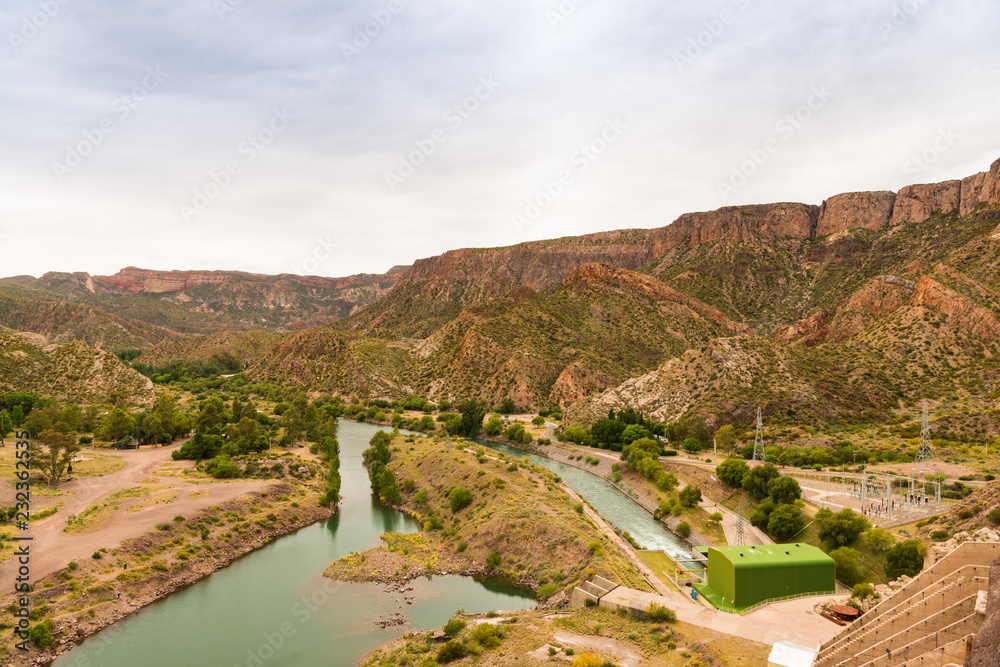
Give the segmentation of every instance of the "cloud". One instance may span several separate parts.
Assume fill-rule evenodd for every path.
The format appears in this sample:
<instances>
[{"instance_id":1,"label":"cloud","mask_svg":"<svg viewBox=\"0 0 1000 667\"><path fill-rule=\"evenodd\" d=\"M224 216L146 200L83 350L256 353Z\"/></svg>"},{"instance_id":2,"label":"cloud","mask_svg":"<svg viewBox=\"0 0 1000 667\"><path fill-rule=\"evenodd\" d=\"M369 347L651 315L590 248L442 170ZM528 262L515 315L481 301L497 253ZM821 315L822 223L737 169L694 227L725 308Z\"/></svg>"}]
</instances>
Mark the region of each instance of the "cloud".
<instances>
[{"instance_id":1,"label":"cloud","mask_svg":"<svg viewBox=\"0 0 1000 667\"><path fill-rule=\"evenodd\" d=\"M341 2L239 0L117 3L56 0L59 9L27 38L42 3L16 0L0 8L0 25L10 51L0 62L0 228L5 275L62 270L108 273L130 264L160 269L215 268L276 273L293 270L329 235L340 245L316 270L325 275L373 272L455 247L495 245L624 227L661 226L685 211L711 209L729 203L799 200L814 203L840 191L886 188L912 178L929 181L960 177L983 169L1000 155L1000 133L989 111L1000 99L996 36L1000 7L984 1L879 0L795 5L763 0L728 0L672 5L644 0L515 0L505 3L391 0ZM530 224L517 229L512 220L615 117L629 127ZM833 93L726 202L718 188L748 154L781 133L777 126L821 85ZM203 211L186 221L180 209L234 160L241 169ZM915 176L907 163L948 127L960 138ZM243 148L266 127L275 109L288 109L295 119L251 158ZM434 136L443 137L393 192L385 177ZM484 76L495 78L500 87L469 109ZM88 151L67 175L57 169L75 152ZM151 66L167 73L160 84L143 87Z\"/></svg>"}]
</instances>

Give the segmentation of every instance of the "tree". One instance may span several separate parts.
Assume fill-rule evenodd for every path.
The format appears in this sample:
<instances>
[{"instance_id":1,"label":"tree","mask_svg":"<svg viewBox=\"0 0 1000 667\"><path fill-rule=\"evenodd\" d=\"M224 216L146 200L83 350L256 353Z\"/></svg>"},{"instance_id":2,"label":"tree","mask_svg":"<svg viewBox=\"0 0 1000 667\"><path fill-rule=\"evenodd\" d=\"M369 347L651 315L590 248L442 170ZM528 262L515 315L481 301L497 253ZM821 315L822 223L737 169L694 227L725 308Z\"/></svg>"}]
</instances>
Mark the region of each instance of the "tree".
<instances>
[{"instance_id":1,"label":"tree","mask_svg":"<svg viewBox=\"0 0 1000 667\"><path fill-rule=\"evenodd\" d=\"M818 535L821 541L833 547L842 547L853 543L863 531L869 528L869 523L865 517L854 512L851 508L846 508L835 514L828 509L822 508L816 515L816 521L819 527Z\"/></svg>"},{"instance_id":2,"label":"tree","mask_svg":"<svg viewBox=\"0 0 1000 667\"><path fill-rule=\"evenodd\" d=\"M691 528L689 522L680 522L675 529L677 533L683 537L688 537L691 533Z\"/></svg>"},{"instance_id":3,"label":"tree","mask_svg":"<svg viewBox=\"0 0 1000 667\"><path fill-rule=\"evenodd\" d=\"M805 525L800 512L799 508L791 504L779 504L774 508L769 517L767 527L767 531L770 535L779 540L786 540L791 538L803 529Z\"/></svg>"},{"instance_id":4,"label":"tree","mask_svg":"<svg viewBox=\"0 0 1000 667\"><path fill-rule=\"evenodd\" d=\"M570 667L602 667L605 663L596 655L589 653L583 653L573 659Z\"/></svg>"},{"instance_id":5,"label":"tree","mask_svg":"<svg viewBox=\"0 0 1000 667\"><path fill-rule=\"evenodd\" d=\"M708 516L708 520L715 523L722 523L724 516L719 512L715 512Z\"/></svg>"},{"instance_id":6,"label":"tree","mask_svg":"<svg viewBox=\"0 0 1000 667\"><path fill-rule=\"evenodd\" d=\"M794 478L783 476L770 481L768 485L768 494L775 503L779 505L784 504L790 504L802 497L802 493L800 485Z\"/></svg>"},{"instance_id":7,"label":"tree","mask_svg":"<svg viewBox=\"0 0 1000 667\"><path fill-rule=\"evenodd\" d=\"M80 451L80 447L76 442L75 434L65 434L50 430L45 430L38 434L36 440L31 442L31 462L33 467L38 467L47 478L49 485L58 484L61 480L74 454Z\"/></svg>"},{"instance_id":8,"label":"tree","mask_svg":"<svg viewBox=\"0 0 1000 667\"><path fill-rule=\"evenodd\" d=\"M679 498L680 503L685 507L693 507L702 501L702 493L699 487L689 485L680 491Z\"/></svg>"},{"instance_id":9,"label":"tree","mask_svg":"<svg viewBox=\"0 0 1000 667\"><path fill-rule=\"evenodd\" d=\"M881 528L871 528L864 533L862 539L873 551L880 552L884 552L896 543L895 539L889 531Z\"/></svg>"},{"instance_id":10,"label":"tree","mask_svg":"<svg viewBox=\"0 0 1000 667\"><path fill-rule=\"evenodd\" d=\"M776 468L770 462L763 465L751 468L749 472L744 478L742 484L743 490L751 494L759 500L768 496L768 486L771 480L777 479L780 475Z\"/></svg>"},{"instance_id":11,"label":"tree","mask_svg":"<svg viewBox=\"0 0 1000 667\"><path fill-rule=\"evenodd\" d=\"M543 426L545 423L545 418L539 415L539 416L534 417L531 422L534 426Z\"/></svg>"},{"instance_id":12,"label":"tree","mask_svg":"<svg viewBox=\"0 0 1000 667\"><path fill-rule=\"evenodd\" d=\"M24 418L24 412L22 406L19 404L13 407L11 411L11 418L15 427L19 427L23 424Z\"/></svg>"},{"instance_id":13,"label":"tree","mask_svg":"<svg viewBox=\"0 0 1000 667\"><path fill-rule=\"evenodd\" d=\"M923 569L925 553L925 546L917 540L910 540L894 545L885 551L885 573L890 580L894 580L904 575L914 577Z\"/></svg>"},{"instance_id":14,"label":"tree","mask_svg":"<svg viewBox=\"0 0 1000 667\"><path fill-rule=\"evenodd\" d=\"M454 488L449 495L449 505L453 513L456 513L463 509L471 504L473 500L473 496L470 490L463 487Z\"/></svg>"},{"instance_id":15,"label":"tree","mask_svg":"<svg viewBox=\"0 0 1000 667\"><path fill-rule=\"evenodd\" d=\"M208 400L201 409L199 414L195 422L195 428L196 432L208 434L221 434L221 429L223 425L223 418L218 406L214 400Z\"/></svg>"},{"instance_id":16,"label":"tree","mask_svg":"<svg viewBox=\"0 0 1000 667\"><path fill-rule=\"evenodd\" d=\"M511 397L505 397L500 403L497 407L497 412L508 415L513 413L515 411L516 407L515 403Z\"/></svg>"},{"instance_id":17,"label":"tree","mask_svg":"<svg viewBox=\"0 0 1000 667\"><path fill-rule=\"evenodd\" d=\"M729 458L717 467L716 471L720 480L729 486L735 488L741 488L743 483L744 477L749 473L749 467L744 460L736 458Z\"/></svg>"},{"instance_id":18,"label":"tree","mask_svg":"<svg viewBox=\"0 0 1000 667\"><path fill-rule=\"evenodd\" d=\"M702 443L693 437L689 437L684 439L683 444L682 442L683 449L689 453L696 453L702 450Z\"/></svg>"},{"instance_id":19,"label":"tree","mask_svg":"<svg viewBox=\"0 0 1000 667\"><path fill-rule=\"evenodd\" d=\"M482 429L483 422L486 412L485 406L479 402L471 399L466 399L457 406L462 416L461 421L460 431L463 436L470 439L476 438Z\"/></svg>"},{"instance_id":20,"label":"tree","mask_svg":"<svg viewBox=\"0 0 1000 667\"><path fill-rule=\"evenodd\" d=\"M603 419L595 422L591 428L591 432L594 438L607 449L613 445L621 443L621 437L626 429L626 425L620 421L607 419Z\"/></svg>"},{"instance_id":21,"label":"tree","mask_svg":"<svg viewBox=\"0 0 1000 667\"><path fill-rule=\"evenodd\" d=\"M305 436L306 428L306 423L304 419L303 414L296 406L282 415L282 424L284 428L284 436L292 444L299 442Z\"/></svg>"},{"instance_id":22,"label":"tree","mask_svg":"<svg viewBox=\"0 0 1000 667\"><path fill-rule=\"evenodd\" d=\"M651 435L647 429L637 424L633 424L625 427L619 438L620 442L626 445L640 439L649 439Z\"/></svg>"},{"instance_id":23,"label":"tree","mask_svg":"<svg viewBox=\"0 0 1000 667\"><path fill-rule=\"evenodd\" d=\"M724 425L717 430L715 436L716 445L724 451L729 452L735 444L736 440L735 430L732 425Z\"/></svg>"},{"instance_id":24,"label":"tree","mask_svg":"<svg viewBox=\"0 0 1000 667\"><path fill-rule=\"evenodd\" d=\"M13 431L13 422L9 413L5 410L0 410L0 443L4 443L5 438Z\"/></svg>"},{"instance_id":25,"label":"tree","mask_svg":"<svg viewBox=\"0 0 1000 667\"><path fill-rule=\"evenodd\" d=\"M97 435L103 440L109 442L119 442L126 436L131 434L134 426L134 420L131 415L119 408L114 408L110 413L106 414L101 421L101 425Z\"/></svg>"},{"instance_id":26,"label":"tree","mask_svg":"<svg viewBox=\"0 0 1000 667\"><path fill-rule=\"evenodd\" d=\"M768 497L758 504L751 513L750 518L751 525L766 531L768 528L770 516L775 508L774 502Z\"/></svg>"},{"instance_id":27,"label":"tree","mask_svg":"<svg viewBox=\"0 0 1000 667\"><path fill-rule=\"evenodd\" d=\"M829 555L834 561L835 565L836 579L849 586L853 586L862 581L863 577L861 569L860 553L855 549L848 547L840 547L830 552Z\"/></svg>"},{"instance_id":28,"label":"tree","mask_svg":"<svg viewBox=\"0 0 1000 667\"><path fill-rule=\"evenodd\" d=\"M483 427L483 431L489 436L494 437L503 432L503 425L499 416L495 414L489 417L489 419Z\"/></svg>"}]
</instances>

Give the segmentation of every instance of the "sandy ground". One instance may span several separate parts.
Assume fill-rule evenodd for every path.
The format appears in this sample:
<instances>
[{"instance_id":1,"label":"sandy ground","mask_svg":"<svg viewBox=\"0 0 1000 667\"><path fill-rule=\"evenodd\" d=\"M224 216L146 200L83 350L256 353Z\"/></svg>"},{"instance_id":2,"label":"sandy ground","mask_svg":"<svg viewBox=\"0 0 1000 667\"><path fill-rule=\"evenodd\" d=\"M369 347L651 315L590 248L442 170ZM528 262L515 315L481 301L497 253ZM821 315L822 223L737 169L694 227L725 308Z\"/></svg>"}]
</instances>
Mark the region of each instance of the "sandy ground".
<instances>
[{"instance_id":1,"label":"sandy ground","mask_svg":"<svg viewBox=\"0 0 1000 667\"><path fill-rule=\"evenodd\" d=\"M265 480L217 482L213 480L195 480L158 474L166 467L177 468L193 467L193 461L172 461L171 452L181 446L179 442L169 447L127 451L115 454L125 462L124 469L98 477L77 477L58 486L67 494L56 498L64 503L54 515L31 523L28 533L31 537L31 577L34 582L65 566L69 561L87 558L99 548L112 548L126 539L144 534L158 523L170 521L177 515L190 516L202 508L232 499L251 491L261 491L269 482ZM150 480L156 480L156 486L169 486L174 497L155 504L144 504L149 498L122 499L111 520L86 533L78 534L63 533L69 515L77 513L117 492L130 487L152 486ZM0 581L13 581L18 566L14 558L0 564ZM14 486L5 486L0 495L0 504L13 504ZM143 506L137 511L129 511L129 507L138 504ZM86 457L88 449L80 453ZM103 450L95 453L108 454Z\"/></svg>"}]
</instances>

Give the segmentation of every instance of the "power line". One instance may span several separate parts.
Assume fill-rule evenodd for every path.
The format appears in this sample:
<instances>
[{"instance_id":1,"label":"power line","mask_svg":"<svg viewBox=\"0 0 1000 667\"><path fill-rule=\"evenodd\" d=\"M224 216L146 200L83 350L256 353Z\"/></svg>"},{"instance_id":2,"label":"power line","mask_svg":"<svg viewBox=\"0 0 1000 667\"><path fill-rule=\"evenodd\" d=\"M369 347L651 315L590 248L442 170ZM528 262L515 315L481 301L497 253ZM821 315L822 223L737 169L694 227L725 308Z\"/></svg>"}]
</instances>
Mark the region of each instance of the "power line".
<instances>
[{"instance_id":1,"label":"power line","mask_svg":"<svg viewBox=\"0 0 1000 667\"><path fill-rule=\"evenodd\" d=\"M743 503L741 499L740 503L736 526L736 546L745 546L745 532L743 512Z\"/></svg>"},{"instance_id":2,"label":"power line","mask_svg":"<svg viewBox=\"0 0 1000 667\"><path fill-rule=\"evenodd\" d=\"M921 470L928 470L934 457L929 434L928 404L924 399L921 421L921 429L920 442L917 449L915 461L921 465Z\"/></svg>"},{"instance_id":3,"label":"power line","mask_svg":"<svg viewBox=\"0 0 1000 667\"><path fill-rule=\"evenodd\" d=\"M758 407L756 419L756 430L754 447L753 460L764 462L765 455L764 450L762 430L762 422L761 409Z\"/></svg>"}]
</instances>

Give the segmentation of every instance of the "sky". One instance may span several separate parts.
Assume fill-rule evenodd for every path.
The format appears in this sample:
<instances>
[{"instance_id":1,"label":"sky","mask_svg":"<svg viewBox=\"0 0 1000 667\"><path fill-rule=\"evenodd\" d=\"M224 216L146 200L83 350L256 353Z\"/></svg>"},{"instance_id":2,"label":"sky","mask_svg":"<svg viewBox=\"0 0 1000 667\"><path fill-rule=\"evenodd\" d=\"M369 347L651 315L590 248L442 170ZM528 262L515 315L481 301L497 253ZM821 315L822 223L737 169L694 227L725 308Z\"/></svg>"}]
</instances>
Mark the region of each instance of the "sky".
<instances>
[{"instance_id":1,"label":"sky","mask_svg":"<svg viewBox=\"0 0 1000 667\"><path fill-rule=\"evenodd\" d=\"M630 0L377 0L365 1L161 0L5 0L0 12L0 276L75 270L107 275L129 265L152 269L210 269L337 276L377 272L455 248L496 246L621 228L666 226L682 213L739 204L793 201L818 204L833 194L960 178L987 169L1000 155L1000 39L1000 3L983 0L845 0L837 3L724 0L693 2Z\"/></svg>"}]
</instances>

